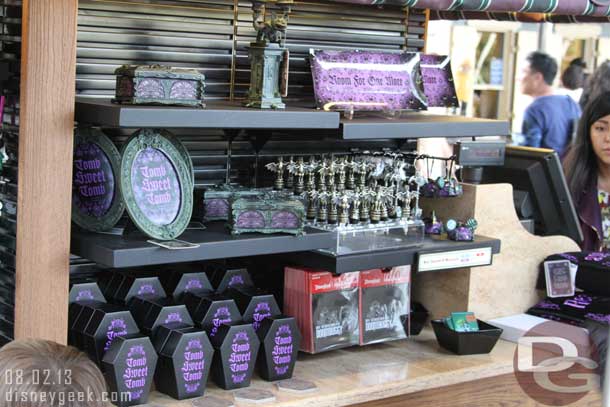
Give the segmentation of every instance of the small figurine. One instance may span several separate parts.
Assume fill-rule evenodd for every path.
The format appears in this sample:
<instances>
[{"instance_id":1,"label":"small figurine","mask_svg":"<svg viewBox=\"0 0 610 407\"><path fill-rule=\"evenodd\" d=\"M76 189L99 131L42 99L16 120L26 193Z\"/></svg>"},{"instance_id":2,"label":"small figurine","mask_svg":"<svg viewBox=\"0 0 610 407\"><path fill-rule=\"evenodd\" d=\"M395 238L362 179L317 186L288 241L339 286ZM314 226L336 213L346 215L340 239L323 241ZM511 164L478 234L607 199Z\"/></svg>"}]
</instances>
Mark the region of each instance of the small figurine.
<instances>
[{"instance_id":1,"label":"small figurine","mask_svg":"<svg viewBox=\"0 0 610 407\"><path fill-rule=\"evenodd\" d=\"M347 180L347 184L346 186L348 190L355 190L356 188L356 182L355 173L354 169L356 164L354 161L352 156L349 156L346 163Z\"/></svg>"},{"instance_id":2,"label":"small figurine","mask_svg":"<svg viewBox=\"0 0 610 407\"><path fill-rule=\"evenodd\" d=\"M409 179L409 184L413 183L416 185L415 198L415 204L412 210L413 212L411 217L415 220L421 220L422 210L419 206L420 189L426 183L426 179L420 174L415 173L417 174L413 176Z\"/></svg>"},{"instance_id":3,"label":"small figurine","mask_svg":"<svg viewBox=\"0 0 610 407\"><path fill-rule=\"evenodd\" d=\"M350 204L354 198L354 194L349 191L344 191L336 197L337 201L337 205L338 205L340 209L339 218L339 225L345 225L349 224L350 212L349 214Z\"/></svg>"},{"instance_id":4,"label":"small figurine","mask_svg":"<svg viewBox=\"0 0 610 407\"><path fill-rule=\"evenodd\" d=\"M425 233L431 235L439 235L441 234L443 230L443 226L442 222L439 222L436 216L434 211L432 212L432 216L429 220L428 218L427 220L425 228Z\"/></svg>"},{"instance_id":5,"label":"small figurine","mask_svg":"<svg viewBox=\"0 0 610 407\"><path fill-rule=\"evenodd\" d=\"M306 214L306 219L310 221L315 221L316 217L316 213L317 191L313 190L309 191L307 191L306 196L308 204Z\"/></svg>"},{"instance_id":6,"label":"small figurine","mask_svg":"<svg viewBox=\"0 0 610 407\"><path fill-rule=\"evenodd\" d=\"M337 224L338 220L338 203L340 200L338 190L337 192L333 183L329 196L329 200L328 205L329 205L328 218L328 224Z\"/></svg>"},{"instance_id":7,"label":"small figurine","mask_svg":"<svg viewBox=\"0 0 610 407\"><path fill-rule=\"evenodd\" d=\"M294 167L295 163L293 156L290 156L289 161L286 167L288 171L288 176L285 183L285 188L288 189L293 189L294 185L294 174L290 169Z\"/></svg>"},{"instance_id":8,"label":"small figurine","mask_svg":"<svg viewBox=\"0 0 610 407\"><path fill-rule=\"evenodd\" d=\"M267 164L266 167L269 170L276 173L276 179L274 185L274 190L283 190L284 186L284 182L283 175L286 165L283 160L283 156L280 156L277 162Z\"/></svg>"},{"instance_id":9,"label":"small figurine","mask_svg":"<svg viewBox=\"0 0 610 407\"><path fill-rule=\"evenodd\" d=\"M397 196L402 205L401 206L401 220L408 220L411 215L411 202L414 197L415 191L410 191L407 185L407 189L402 191L398 192Z\"/></svg>"},{"instance_id":10,"label":"small figurine","mask_svg":"<svg viewBox=\"0 0 610 407\"><path fill-rule=\"evenodd\" d=\"M326 175L326 180L327 188L330 190L335 187L335 178L336 172L338 168L337 165L337 161L333 158L331 156L331 158L328 165Z\"/></svg>"},{"instance_id":11,"label":"small figurine","mask_svg":"<svg viewBox=\"0 0 610 407\"><path fill-rule=\"evenodd\" d=\"M315 190L315 173L318 167L318 163L315 158L314 156L310 156L309 162L308 163L305 167L306 177L307 175L306 183L306 187L307 191L311 191Z\"/></svg>"},{"instance_id":12,"label":"small figurine","mask_svg":"<svg viewBox=\"0 0 610 407\"><path fill-rule=\"evenodd\" d=\"M478 224L475 219L471 218L465 222L461 223L451 219L446 222L445 226L449 239L457 241L474 241L474 232L477 228Z\"/></svg>"},{"instance_id":13,"label":"small figurine","mask_svg":"<svg viewBox=\"0 0 610 407\"><path fill-rule=\"evenodd\" d=\"M322 223L326 223L328 220L328 201L330 196L327 191L320 191L322 192L317 192L318 212L317 218L317 222Z\"/></svg>"},{"instance_id":14,"label":"small figurine","mask_svg":"<svg viewBox=\"0 0 610 407\"><path fill-rule=\"evenodd\" d=\"M304 182L304 178L307 165L304 162L303 157L298 157L296 162L297 163L293 162L288 165L288 170L294 178L296 175L296 182L294 182L294 195L301 195L303 192L305 187Z\"/></svg>"},{"instance_id":15,"label":"small figurine","mask_svg":"<svg viewBox=\"0 0 610 407\"><path fill-rule=\"evenodd\" d=\"M355 163L354 168L353 166L353 171L359 175L358 182L358 186L362 188L366 188L366 179L367 181L369 171L374 167L374 165L362 158L359 162Z\"/></svg>"},{"instance_id":16,"label":"small figurine","mask_svg":"<svg viewBox=\"0 0 610 407\"><path fill-rule=\"evenodd\" d=\"M319 177L318 182L318 190L321 191L325 191L326 189L326 178L328 174L329 168L329 162L327 158L323 158L318 167L318 173Z\"/></svg>"},{"instance_id":17,"label":"small figurine","mask_svg":"<svg viewBox=\"0 0 610 407\"><path fill-rule=\"evenodd\" d=\"M370 218L371 223L377 223L383 220L387 220L387 209L386 205L391 195L389 195L387 188L381 186L377 186L375 193L374 198L371 209Z\"/></svg>"},{"instance_id":18,"label":"small figurine","mask_svg":"<svg viewBox=\"0 0 610 407\"><path fill-rule=\"evenodd\" d=\"M370 213L371 201L374 195L374 193L368 188L364 187L362 190L361 197L360 220L361 222L365 223L370 221Z\"/></svg>"},{"instance_id":19,"label":"small figurine","mask_svg":"<svg viewBox=\"0 0 610 407\"><path fill-rule=\"evenodd\" d=\"M360 221L360 208L362 197L363 197L361 188L359 189L353 194L352 203L350 214L350 223L355 224L359 223Z\"/></svg>"},{"instance_id":20,"label":"small figurine","mask_svg":"<svg viewBox=\"0 0 610 407\"><path fill-rule=\"evenodd\" d=\"M337 190L340 191L344 191L345 189L346 179L347 163L345 157L341 157L338 161L336 165L338 170L337 171Z\"/></svg>"}]
</instances>

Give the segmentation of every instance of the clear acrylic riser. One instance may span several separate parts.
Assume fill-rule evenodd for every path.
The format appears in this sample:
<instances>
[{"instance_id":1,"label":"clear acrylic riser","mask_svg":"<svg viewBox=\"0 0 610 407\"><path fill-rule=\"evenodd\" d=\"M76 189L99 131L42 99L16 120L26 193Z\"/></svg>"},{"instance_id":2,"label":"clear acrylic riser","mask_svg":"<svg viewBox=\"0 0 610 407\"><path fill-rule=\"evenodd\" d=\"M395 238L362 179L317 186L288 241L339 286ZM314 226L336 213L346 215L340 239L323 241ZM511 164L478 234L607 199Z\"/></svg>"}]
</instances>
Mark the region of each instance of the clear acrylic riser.
<instances>
[{"instance_id":1,"label":"clear acrylic riser","mask_svg":"<svg viewBox=\"0 0 610 407\"><path fill-rule=\"evenodd\" d=\"M307 226L324 230L337 232L337 244L335 248L323 249L319 249L319 251L332 254L336 256L404 248L418 246L423 244L425 227L423 221L410 221L395 220L373 224L340 226L334 225L311 223Z\"/></svg>"}]
</instances>

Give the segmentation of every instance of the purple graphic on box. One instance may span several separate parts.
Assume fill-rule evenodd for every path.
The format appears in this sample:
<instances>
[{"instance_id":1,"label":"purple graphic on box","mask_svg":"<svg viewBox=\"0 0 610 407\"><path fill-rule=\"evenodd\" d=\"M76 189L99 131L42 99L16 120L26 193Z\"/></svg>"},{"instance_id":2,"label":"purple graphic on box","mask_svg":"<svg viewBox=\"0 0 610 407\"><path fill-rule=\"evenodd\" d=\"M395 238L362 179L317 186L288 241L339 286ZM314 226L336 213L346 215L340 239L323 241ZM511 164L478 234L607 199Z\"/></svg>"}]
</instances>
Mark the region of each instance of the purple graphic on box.
<instances>
[{"instance_id":1,"label":"purple graphic on box","mask_svg":"<svg viewBox=\"0 0 610 407\"><path fill-rule=\"evenodd\" d=\"M189 292L193 290L198 290L203 289L203 286L200 280L196 279L189 279L187 283L184 290L185 292Z\"/></svg>"},{"instance_id":2,"label":"purple graphic on box","mask_svg":"<svg viewBox=\"0 0 610 407\"><path fill-rule=\"evenodd\" d=\"M190 80L176 80L172 85L170 92L170 99L198 99L197 82Z\"/></svg>"},{"instance_id":3,"label":"purple graphic on box","mask_svg":"<svg viewBox=\"0 0 610 407\"><path fill-rule=\"evenodd\" d=\"M205 362L203 345L199 339L193 339L189 341L184 353L184 363L181 370L183 376L185 389L187 393L194 393L198 391L201 386L205 367Z\"/></svg>"},{"instance_id":4,"label":"purple graphic on box","mask_svg":"<svg viewBox=\"0 0 610 407\"><path fill-rule=\"evenodd\" d=\"M237 219L236 223L237 227L246 229L251 228L251 229L258 228L263 228L265 225L265 221L264 216L261 212L257 211L247 211L240 214Z\"/></svg>"},{"instance_id":5,"label":"purple graphic on box","mask_svg":"<svg viewBox=\"0 0 610 407\"><path fill-rule=\"evenodd\" d=\"M425 110L427 106L426 98L421 87L420 64L419 54L415 53L400 52L396 53L377 51L340 51L310 50L310 60L316 103L318 108L326 110L365 110L369 111L392 110Z\"/></svg>"},{"instance_id":6,"label":"purple graphic on box","mask_svg":"<svg viewBox=\"0 0 610 407\"><path fill-rule=\"evenodd\" d=\"M452 74L450 60L449 56L439 55L433 55L421 54L421 72L424 92L428 101L428 107L457 107L459 106Z\"/></svg>"},{"instance_id":7,"label":"purple graphic on box","mask_svg":"<svg viewBox=\"0 0 610 407\"><path fill-rule=\"evenodd\" d=\"M232 321L230 310L225 306L223 306L218 308L214 314L214 317L212 321L213 326L209 334L211 338L215 336L220 326L225 323L231 323Z\"/></svg>"},{"instance_id":8,"label":"purple graphic on box","mask_svg":"<svg viewBox=\"0 0 610 407\"><path fill-rule=\"evenodd\" d=\"M148 367L146 351L142 345L137 345L130 348L126 361L126 367L122 377L124 381L125 385L129 392L131 401L137 400L141 398L146 387L146 381L148 377Z\"/></svg>"},{"instance_id":9,"label":"purple graphic on box","mask_svg":"<svg viewBox=\"0 0 610 407\"><path fill-rule=\"evenodd\" d=\"M135 202L146 218L156 225L163 226L173 222L179 212L182 198L180 185L175 168L169 158L159 150L148 147L138 153L131 169L131 181Z\"/></svg>"},{"instance_id":10,"label":"purple graphic on box","mask_svg":"<svg viewBox=\"0 0 610 407\"><path fill-rule=\"evenodd\" d=\"M283 375L287 373L292 362L293 346L293 337L289 324L279 326L274 339L274 345L272 353L272 358L275 371L277 375Z\"/></svg>"},{"instance_id":11,"label":"purple graphic on box","mask_svg":"<svg viewBox=\"0 0 610 407\"><path fill-rule=\"evenodd\" d=\"M162 81L159 79L147 78L143 79L138 83L136 88L137 96L141 98L158 99L165 99L165 94Z\"/></svg>"},{"instance_id":12,"label":"purple graphic on box","mask_svg":"<svg viewBox=\"0 0 610 407\"><path fill-rule=\"evenodd\" d=\"M180 312L172 312L168 314L166 319L165 319L164 323L167 324L175 322L182 323L183 321Z\"/></svg>"},{"instance_id":13,"label":"purple graphic on box","mask_svg":"<svg viewBox=\"0 0 610 407\"><path fill-rule=\"evenodd\" d=\"M271 224L271 228L286 229L293 229L299 227L299 220L297 216L293 213L288 211L281 211L276 213L272 217Z\"/></svg>"},{"instance_id":14,"label":"purple graphic on box","mask_svg":"<svg viewBox=\"0 0 610 407\"><path fill-rule=\"evenodd\" d=\"M108 351L113 342L117 337L121 337L127 335L127 326L125 322L122 318L118 318L111 321L107 329L106 339L107 340L104 346L104 352Z\"/></svg>"},{"instance_id":15,"label":"purple graphic on box","mask_svg":"<svg viewBox=\"0 0 610 407\"><path fill-rule=\"evenodd\" d=\"M248 333L244 331L241 331L236 333L232 341L231 353L228 361L231 373L231 379L234 384L238 384L244 382L248 376L249 366L250 368L252 350Z\"/></svg>"},{"instance_id":16,"label":"purple graphic on box","mask_svg":"<svg viewBox=\"0 0 610 407\"><path fill-rule=\"evenodd\" d=\"M258 331L261 323L264 319L271 316L271 309L269 303L265 302L261 302L256 305L252 318L253 318L253 327L255 331Z\"/></svg>"},{"instance_id":17,"label":"purple graphic on box","mask_svg":"<svg viewBox=\"0 0 610 407\"><path fill-rule=\"evenodd\" d=\"M223 217L228 217L229 211L229 203L227 199L218 198L214 199L206 199L205 204L205 215L210 218Z\"/></svg>"},{"instance_id":18,"label":"purple graphic on box","mask_svg":"<svg viewBox=\"0 0 610 407\"><path fill-rule=\"evenodd\" d=\"M138 289L137 295L139 295L152 294L152 295L156 294L156 292L154 286L151 284L142 284Z\"/></svg>"},{"instance_id":19,"label":"purple graphic on box","mask_svg":"<svg viewBox=\"0 0 610 407\"><path fill-rule=\"evenodd\" d=\"M73 176L73 205L84 215L95 217L100 217L106 214L112 205L115 192L115 179L111 164L106 154L95 143L81 143L74 149Z\"/></svg>"},{"instance_id":20,"label":"purple graphic on box","mask_svg":"<svg viewBox=\"0 0 610 407\"><path fill-rule=\"evenodd\" d=\"M231 288L237 286L241 286L245 285L245 283L242 275L233 275L230 280L228 284L228 288Z\"/></svg>"},{"instance_id":21,"label":"purple graphic on box","mask_svg":"<svg viewBox=\"0 0 610 407\"><path fill-rule=\"evenodd\" d=\"M76 297L75 302L77 302L85 300L93 300L95 299L90 289L86 289L88 290L83 290L79 291Z\"/></svg>"}]
</instances>

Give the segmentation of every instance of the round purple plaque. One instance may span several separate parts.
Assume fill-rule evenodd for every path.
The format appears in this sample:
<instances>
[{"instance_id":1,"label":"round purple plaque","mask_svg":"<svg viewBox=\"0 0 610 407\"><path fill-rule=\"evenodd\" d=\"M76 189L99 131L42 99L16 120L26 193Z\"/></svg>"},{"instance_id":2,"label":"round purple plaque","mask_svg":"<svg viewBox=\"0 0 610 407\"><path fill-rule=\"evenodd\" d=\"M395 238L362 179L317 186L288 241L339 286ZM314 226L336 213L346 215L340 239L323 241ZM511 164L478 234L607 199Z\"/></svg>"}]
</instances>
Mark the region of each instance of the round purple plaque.
<instances>
[{"instance_id":1,"label":"round purple plaque","mask_svg":"<svg viewBox=\"0 0 610 407\"><path fill-rule=\"evenodd\" d=\"M176 170L169 158L160 150L149 147L140 151L135 158L131 170L131 183L135 203L149 221L155 225L161 226L168 225L175 220L179 212L182 200L182 193Z\"/></svg>"},{"instance_id":2,"label":"round purple plaque","mask_svg":"<svg viewBox=\"0 0 610 407\"><path fill-rule=\"evenodd\" d=\"M113 170L108 156L104 153L98 145L91 142L85 142L77 145L74 150L73 173L73 205L80 213L84 215L98 218L106 214L112 205L113 200L115 196L115 179Z\"/></svg>"},{"instance_id":3,"label":"round purple plaque","mask_svg":"<svg viewBox=\"0 0 610 407\"><path fill-rule=\"evenodd\" d=\"M72 221L83 229L97 232L111 229L122 216L125 208L119 186L120 154L113 142L103 133L99 130L90 128L76 128L73 157L72 216Z\"/></svg>"}]
</instances>

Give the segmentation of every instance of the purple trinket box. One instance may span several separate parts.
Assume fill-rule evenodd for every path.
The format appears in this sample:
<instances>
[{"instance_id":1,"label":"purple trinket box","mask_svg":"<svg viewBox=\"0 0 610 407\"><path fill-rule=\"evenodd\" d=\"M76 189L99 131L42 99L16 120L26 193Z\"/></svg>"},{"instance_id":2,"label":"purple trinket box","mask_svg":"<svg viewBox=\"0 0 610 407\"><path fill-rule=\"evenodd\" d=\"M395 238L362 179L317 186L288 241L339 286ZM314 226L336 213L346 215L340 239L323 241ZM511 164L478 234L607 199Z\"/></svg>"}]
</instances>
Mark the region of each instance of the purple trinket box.
<instances>
[{"instance_id":1,"label":"purple trinket box","mask_svg":"<svg viewBox=\"0 0 610 407\"><path fill-rule=\"evenodd\" d=\"M205 84L203 74L193 69L179 69L161 65L150 65L138 66L124 65L116 69L116 96L113 102L125 104L137 104L170 105L204 107L203 101Z\"/></svg>"}]
</instances>

